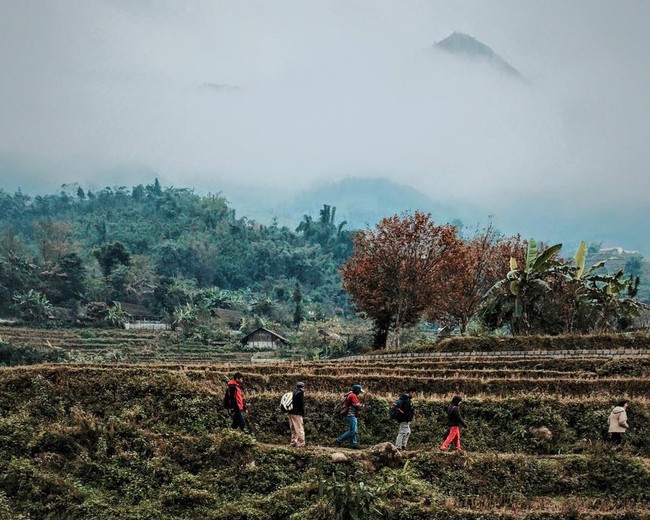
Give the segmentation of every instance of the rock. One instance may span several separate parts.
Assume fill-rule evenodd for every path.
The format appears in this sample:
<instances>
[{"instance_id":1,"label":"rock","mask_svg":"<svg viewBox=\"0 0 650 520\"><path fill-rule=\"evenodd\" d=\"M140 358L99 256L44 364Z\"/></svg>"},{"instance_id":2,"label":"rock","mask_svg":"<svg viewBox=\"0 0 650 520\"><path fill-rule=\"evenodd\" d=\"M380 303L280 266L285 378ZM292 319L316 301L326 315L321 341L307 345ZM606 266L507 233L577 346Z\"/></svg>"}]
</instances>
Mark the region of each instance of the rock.
<instances>
[{"instance_id":1,"label":"rock","mask_svg":"<svg viewBox=\"0 0 650 520\"><path fill-rule=\"evenodd\" d=\"M402 454L391 442L384 442L374 446L369 450L376 462L378 466L399 467L402 463Z\"/></svg>"},{"instance_id":2,"label":"rock","mask_svg":"<svg viewBox=\"0 0 650 520\"><path fill-rule=\"evenodd\" d=\"M340 452L334 452L331 457L332 461L333 462L338 463L347 462L348 458L344 453Z\"/></svg>"},{"instance_id":3,"label":"rock","mask_svg":"<svg viewBox=\"0 0 650 520\"><path fill-rule=\"evenodd\" d=\"M548 440L552 439L553 435L550 429L544 426L538 428L536 427L530 427L529 430L532 436L538 439L543 439Z\"/></svg>"}]
</instances>

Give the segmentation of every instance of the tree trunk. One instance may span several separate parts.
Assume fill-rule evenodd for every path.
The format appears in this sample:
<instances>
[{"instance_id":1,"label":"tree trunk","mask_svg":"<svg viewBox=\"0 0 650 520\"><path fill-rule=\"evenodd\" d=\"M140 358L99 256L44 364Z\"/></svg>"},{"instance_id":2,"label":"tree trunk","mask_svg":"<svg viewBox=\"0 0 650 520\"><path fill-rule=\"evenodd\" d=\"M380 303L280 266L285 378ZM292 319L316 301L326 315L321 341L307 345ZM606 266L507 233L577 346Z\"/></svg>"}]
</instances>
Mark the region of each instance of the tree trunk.
<instances>
[{"instance_id":1,"label":"tree trunk","mask_svg":"<svg viewBox=\"0 0 650 520\"><path fill-rule=\"evenodd\" d=\"M384 327L376 326L374 333L373 342L373 349L382 349L386 347L387 340L388 336L388 328Z\"/></svg>"}]
</instances>

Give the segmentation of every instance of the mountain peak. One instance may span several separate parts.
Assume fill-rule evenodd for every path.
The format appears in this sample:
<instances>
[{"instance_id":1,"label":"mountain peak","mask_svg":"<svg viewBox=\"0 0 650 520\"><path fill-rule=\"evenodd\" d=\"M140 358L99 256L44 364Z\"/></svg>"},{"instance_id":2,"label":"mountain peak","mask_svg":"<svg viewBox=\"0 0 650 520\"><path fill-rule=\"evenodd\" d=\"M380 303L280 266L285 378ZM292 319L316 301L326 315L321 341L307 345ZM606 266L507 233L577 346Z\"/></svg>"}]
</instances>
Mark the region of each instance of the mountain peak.
<instances>
[{"instance_id":1,"label":"mountain peak","mask_svg":"<svg viewBox=\"0 0 650 520\"><path fill-rule=\"evenodd\" d=\"M523 77L520 72L498 55L491 48L470 35L460 32L455 32L446 38L436 43L433 47L439 50L450 54L462 56L474 60L482 60L490 63L502 72L523 79Z\"/></svg>"}]
</instances>

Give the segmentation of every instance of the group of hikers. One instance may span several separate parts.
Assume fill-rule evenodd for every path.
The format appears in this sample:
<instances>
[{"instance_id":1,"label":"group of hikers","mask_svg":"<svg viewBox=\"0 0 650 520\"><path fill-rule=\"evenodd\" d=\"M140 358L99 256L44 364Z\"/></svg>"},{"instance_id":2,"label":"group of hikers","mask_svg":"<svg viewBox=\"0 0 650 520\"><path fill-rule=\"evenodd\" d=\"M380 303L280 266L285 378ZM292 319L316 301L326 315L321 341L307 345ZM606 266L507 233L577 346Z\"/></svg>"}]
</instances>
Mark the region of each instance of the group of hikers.
<instances>
[{"instance_id":1,"label":"group of hikers","mask_svg":"<svg viewBox=\"0 0 650 520\"><path fill-rule=\"evenodd\" d=\"M337 406L336 413L347 421L348 428L334 442L338 447L349 441L351 449L359 449L358 417L364 405L358 397L365 392L360 384L354 384ZM300 448L305 446L304 417L304 382L298 382L294 390L283 395L280 402L280 408L287 413L291 432L290 446ZM399 425L395 445L398 450L406 450L411 431L410 424L415 414L412 399L416 390L410 386L391 404L389 412ZM228 383L224 399L224 407L228 409L232 417L232 428L250 432L244 414L247 409L242 390L243 374L237 371ZM461 396L454 396L447 409L447 423L448 429L439 450L446 451L453 442L456 451L462 453L460 427L467 427L460 412ZM612 410L609 417L609 439L617 445L622 443L622 435L628 428L627 416L628 400L620 400Z\"/></svg>"}]
</instances>

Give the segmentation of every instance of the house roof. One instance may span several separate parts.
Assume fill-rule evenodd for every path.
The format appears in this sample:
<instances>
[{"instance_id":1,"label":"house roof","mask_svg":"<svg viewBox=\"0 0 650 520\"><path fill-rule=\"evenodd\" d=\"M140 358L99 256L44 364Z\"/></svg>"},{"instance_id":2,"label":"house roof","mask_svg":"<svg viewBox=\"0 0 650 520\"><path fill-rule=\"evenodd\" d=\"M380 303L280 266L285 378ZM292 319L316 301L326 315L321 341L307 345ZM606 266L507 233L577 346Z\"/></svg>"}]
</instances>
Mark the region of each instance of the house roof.
<instances>
[{"instance_id":1,"label":"house roof","mask_svg":"<svg viewBox=\"0 0 650 520\"><path fill-rule=\"evenodd\" d=\"M263 331L268 333L272 335L274 337L286 343L290 342L285 338L278 334L270 330L263 327L259 327L241 339L241 343L247 343L249 338L259 331Z\"/></svg>"},{"instance_id":2,"label":"house roof","mask_svg":"<svg viewBox=\"0 0 650 520\"><path fill-rule=\"evenodd\" d=\"M124 311L133 317L153 318L157 318L157 316L147 308L141 305L115 301L114 303L119 303Z\"/></svg>"}]
</instances>

